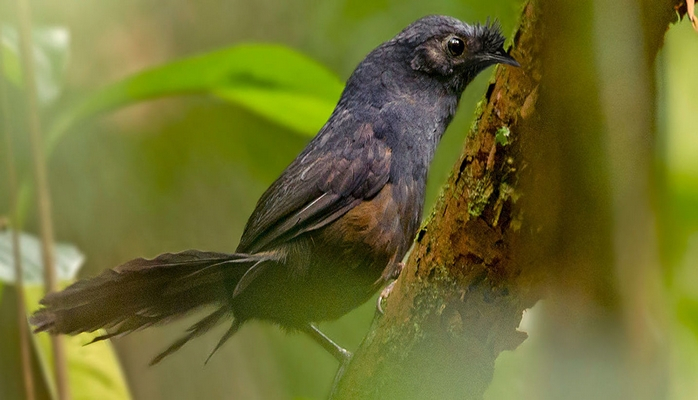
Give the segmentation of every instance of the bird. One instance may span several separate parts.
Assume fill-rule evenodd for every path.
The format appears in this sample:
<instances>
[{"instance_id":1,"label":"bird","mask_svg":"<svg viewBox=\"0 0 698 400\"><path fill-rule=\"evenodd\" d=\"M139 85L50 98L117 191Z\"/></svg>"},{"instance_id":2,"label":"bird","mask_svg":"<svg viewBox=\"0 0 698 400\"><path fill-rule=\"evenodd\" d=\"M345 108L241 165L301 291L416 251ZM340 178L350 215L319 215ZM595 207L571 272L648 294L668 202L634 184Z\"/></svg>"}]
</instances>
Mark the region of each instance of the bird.
<instances>
[{"instance_id":1,"label":"bird","mask_svg":"<svg viewBox=\"0 0 698 400\"><path fill-rule=\"evenodd\" d=\"M360 62L348 80L334 111L319 132L262 195L247 223L235 253L189 250L177 253L164 253L152 259L137 258L88 279L79 280L61 291L47 294L40 302L41 308L29 318L36 331L62 335L102 330L95 342L171 321L204 308L210 312L150 362L154 365L193 339L226 321L230 326L210 354L209 358L248 320L267 320L291 331L305 332L344 364L352 355L316 328L318 322L337 319L365 302L400 273L402 259L410 249L421 222L428 170L438 144L455 113L462 93L479 72L497 63L518 67L519 63L505 51L503 34L497 21L471 25L449 16L431 15L416 20L391 39L379 45Z\"/></svg>"}]
</instances>

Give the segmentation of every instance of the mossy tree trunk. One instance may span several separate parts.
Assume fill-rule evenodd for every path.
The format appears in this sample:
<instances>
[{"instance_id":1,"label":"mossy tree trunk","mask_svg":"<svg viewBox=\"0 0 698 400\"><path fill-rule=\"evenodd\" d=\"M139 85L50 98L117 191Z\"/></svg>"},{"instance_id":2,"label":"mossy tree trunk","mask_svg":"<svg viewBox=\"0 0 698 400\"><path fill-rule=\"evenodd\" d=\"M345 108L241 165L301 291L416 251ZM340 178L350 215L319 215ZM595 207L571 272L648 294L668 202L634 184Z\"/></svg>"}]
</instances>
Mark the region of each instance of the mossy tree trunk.
<instances>
[{"instance_id":1,"label":"mossy tree trunk","mask_svg":"<svg viewBox=\"0 0 698 400\"><path fill-rule=\"evenodd\" d=\"M517 329L524 311L545 296L564 301L574 297L574 304L553 308L553 312L602 308L611 321L609 330L623 329L623 293L617 281L614 237L618 228L614 200L619 164L609 161L608 136L615 134L609 130L597 51L603 40L622 41L629 38L598 38L605 31L594 24L601 2L562 2L554 0L530 0L524 7L511 54L519 61L523 68L499 67L482 103L460 158L427 222L419 233L405 267L385 305L385 314L377 317L372 328L334 388L331 399L481 399L493 377L495 360L502 351L514 349L528 337ZM668 24L675 19L674 7L679 1L627 1L639 17L642 59L654 60ZM591 323L585 328L573 323L561 332L584 344L599 333L594 322L598 315L586 315L581 311L578 320ZM641 137L654 131L652 107L640 110L650 113L645 132L633 132ZM647 168L629 173L648 183L652 171ZM640 159L650 165L652 154L640 145ZM651 61L638 66L651 77L654 66ZM646 99L654 99L654 84L647 81ZM565 355L565 340L560 340L557 348ZM637 390L619 389L627 395Z\"/></svg>"}]
</instances>

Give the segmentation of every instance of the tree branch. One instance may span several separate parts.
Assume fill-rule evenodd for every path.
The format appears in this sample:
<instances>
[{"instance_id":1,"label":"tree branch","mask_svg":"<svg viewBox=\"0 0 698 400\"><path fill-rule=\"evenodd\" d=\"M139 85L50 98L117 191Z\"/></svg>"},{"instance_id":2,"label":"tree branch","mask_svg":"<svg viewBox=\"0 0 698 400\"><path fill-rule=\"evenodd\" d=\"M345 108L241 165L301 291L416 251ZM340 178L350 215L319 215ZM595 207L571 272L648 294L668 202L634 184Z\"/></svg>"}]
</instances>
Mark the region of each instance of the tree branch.
<instances>
[{"instance_id":1,"label":"tree branch","mask_svg":"<svg viewBox=\"0 0 698 400\"><path fill-rule=\"evenodd\" d=\"M524 232L522 211L517 202L519 181L526 168L521 152L526 126L533 117L541 71L537 36L542 29L533 3L526 5L511 54L521 63L522 68L498 67L495 80L489 87L476 124L469 135L462 155L455 167L430 217L419 234L405 267L388 300L384 316L379 317L336 388L334 399L408 398L481 398L493 375L495 359L501 351L516 348L527 336L517 330L524 309L532 306L539 297L533 290L536 275L525 272L526 265L518 263L514 251Z\"/></svg>"},{"instance_id":2,"label":"tree branch","mask_svg":"<svg viewBox=\"0 0 698 400\"><path fill-rule=\"evenodd\" d=\"M502 351L515 349L527 336L517 329L523 313L552 288L564 290L575 284L592 293L603 286L612 300L617 289L613 283L612 212L607 168L613 168L604 157L604 128L593 42L593 3L532 0L525 4L511 54L519 61L523 68L498 67L494 82L489 87L463 151L429 219L419 233L405 267L388 300L384 316L379 316L348 367L337 380L331 399L481 399L492 379L495 360ZM678 1L666 1L659 13L642 15L651 21L646 48L655 55L667 26L674 18L673 10ZM660 3L644 1L641 5L648 10Z\"/></svg>"}]
</instances>

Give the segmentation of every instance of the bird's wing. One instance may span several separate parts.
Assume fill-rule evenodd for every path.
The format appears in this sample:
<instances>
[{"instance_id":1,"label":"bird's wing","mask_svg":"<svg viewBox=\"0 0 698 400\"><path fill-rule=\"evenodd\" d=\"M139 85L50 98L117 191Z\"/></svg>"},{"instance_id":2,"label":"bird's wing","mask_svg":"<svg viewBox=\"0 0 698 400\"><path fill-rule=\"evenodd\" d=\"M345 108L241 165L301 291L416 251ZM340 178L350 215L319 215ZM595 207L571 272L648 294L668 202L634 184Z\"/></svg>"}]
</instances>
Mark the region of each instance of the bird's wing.
<instances>
[{"instance_id":1,"label":"bird's wing","mask_svg":"<svg viewBox=\"0 0 698 400\"><path fill-rule=\"evenodd\" d=\"M339 124L343 132L350 133L341 135L322 132L268 189L260 199L255 210L249 219L238 248L238 252L251 253L270 250L279 244L300 234L320 228L337 219L362 201L374 197L389 180L391 152L385 142L377 138L371 125L347 118ZM334 128L330 124L326 129Z\"/></svg>"}]
</instances>

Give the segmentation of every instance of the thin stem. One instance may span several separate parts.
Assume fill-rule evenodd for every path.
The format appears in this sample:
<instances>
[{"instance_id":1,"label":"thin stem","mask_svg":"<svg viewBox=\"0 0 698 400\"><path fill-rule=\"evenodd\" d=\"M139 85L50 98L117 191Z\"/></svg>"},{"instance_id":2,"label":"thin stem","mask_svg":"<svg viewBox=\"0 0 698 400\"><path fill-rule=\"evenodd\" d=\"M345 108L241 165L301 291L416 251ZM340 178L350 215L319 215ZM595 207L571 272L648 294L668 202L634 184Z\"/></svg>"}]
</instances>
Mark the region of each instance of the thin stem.
<instances>
[{"instance_id":1,"label":"thin stem","mask_svg":"<svg viewBox=\"0 0 698 400\"><path fill-rule=\"evenodd\" d=\"M19 24L20 51L24 75L24 82L26 90L28 124L34 168L34 174L37 196L37 201L42 247L46 291L51 292L57 290L57 277L54 263L53 232L51 213L51 204L42 142L34 64L32 49L32 42L31 11L27 0L16 0ZM69 390L67 382L67 374L65 353L62 338L58 336L51 336L54 359L54 366L58 399L63 400L69 399Z\"/></svg>"},{"instance_id":2,"label":"thin stem","mask_svg":"<svg viewBox=\"0 0 698 400\"><path fill-rule=\"evenodd\" d=\"M26 305L23 280L23 272L21 260L21 252L18 228L19 213L17 204L18 196L12 136L12 129L9 117L9 102L5 85L3 52L0 47L0 113L5 121L4 125L7 161L8 180L11 215L11 233L13 257L15 274L15 285L17 296L16 308L18 328L21 368L26 400L34 400L35 396L29 344L29 333L26 316ZM0 33L2 27L0 22Z\"/></svg>"}]
</instances>

